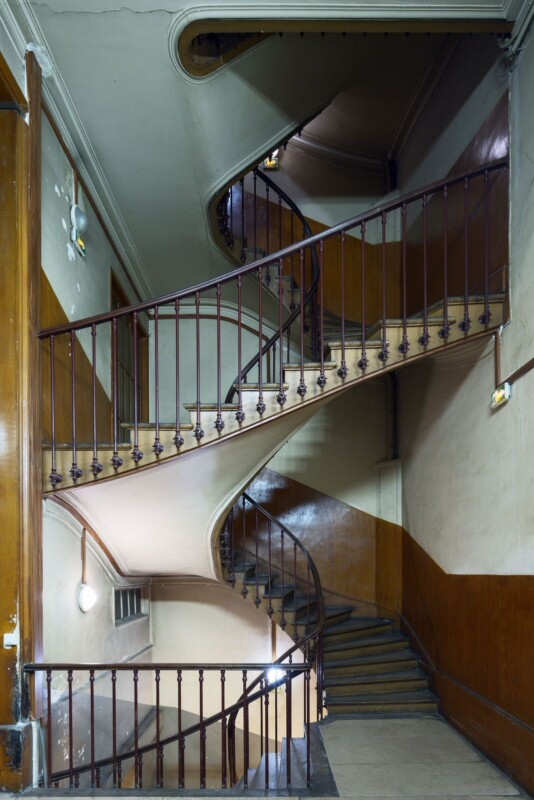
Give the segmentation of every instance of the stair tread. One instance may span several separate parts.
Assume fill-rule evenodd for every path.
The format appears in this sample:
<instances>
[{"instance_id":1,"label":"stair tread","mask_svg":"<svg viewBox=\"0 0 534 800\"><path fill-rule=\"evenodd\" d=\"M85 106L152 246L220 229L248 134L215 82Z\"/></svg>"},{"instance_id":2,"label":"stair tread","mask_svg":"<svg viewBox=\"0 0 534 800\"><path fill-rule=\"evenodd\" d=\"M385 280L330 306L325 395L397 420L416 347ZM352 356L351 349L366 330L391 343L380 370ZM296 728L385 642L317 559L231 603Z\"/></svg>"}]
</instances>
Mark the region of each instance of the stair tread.
<instances>
[{"instance_id":1,"label":"stair tread","mask_svg":"<svg viewBox=\"0 0 534 800\"><path fill-rule=\"evenodd\" d=\"M388 672L361 673L353 676L341 676L329 678L325 678L325 687L334 686L341 686L347 684L358 684L378 683L394 681L409 681L418 679L422 679L426 680L426 677L422 671L417 669Z\"/></svg>"},{"instance_id":2,"label":"stair tread","mask_svg":"<svg viewBox=\"0 0 534 800\"><path fill-rule=\"evenodd\" d=\"M340 650L352 649L355 647L361 647L391 643L403 642L404 643L409 641L407 637L400 633L396 632L380 634L375 636L356 638L352 640L330 644L324 647L324 652L334 652Z\"/></svg>"},{"instance_id":3,"label":"stair tread","mask_svg":"<svg viewBox=\"0 0 534 800\"><path fill-rule=\"evenodd\" d=\"M330 661L324 666L325 672L336 667L343 667L358 666L367 664L386 663L393 663L399 661L407 661L412 660L419 661L417 654L408 649L404 650L358 656L351 657L334 661Z\"/></svg>"},{"instance_id":4,"label":"stair tread","mask_svg":"<svg viewBox=\"0 0 534 800\"><path fill-rule=\"evenodd\" d=\"M259 391L259 383L247 383L241 383L241 388L243 392L250 391ZM263 391L274 391L278 392L280 387L280 383L262 383L262 387ZM236 391L239 387L239 384L234 382L233 386ZM284 390L288 390L290 385L284 383Z\"/></svg>"},{"instance_id":5,"label":"stair tread","mask_svg":"<svg viewBox=\"0 0 534 800\"><path fill-rule=\"evenodd\" d=\"M383 627L394 624L392 620L384 618L352 618L348 620L329 627L327 632L325 632L325 637L333 636L337 634L352 631L363 631L369 628L375 628Z\"/></svg>"},{"instance_id":6,"label":"stair tread","mask_svg":"<svg viewBox=\"0 0 534 800\"><path fill-rule=\"evenodd\" d=\"M176 421L172 422L160 422L159 425L160 430L169 431L167 430L176 431ZM155 430L155 422L138 422L138 430ZM120 423L120 427L125 430L133 430L135 426L133 423L127 422ZM194 426L190 423L180 423L179 428L181 430L192 430Z\"/></svg>"},{"instance_id":7,"label":"stair tread","mask_svg":"<svg viewBox=\"0 0 534 800\"><path fill-rule=\"evenodd\" d=\"M406 702L416 703L419 702L437 702L437 698L433 693L426 689L409 692L387 692L379 694L359 695L350 695L334 696L329 698L328 705L345 705L350 703L351 705L380 704Z\"/></svg>"},{"instance_id":8,"label":"stair tread","mask_svg":"<svg viewBox=\"0 0 534 800\"><path fill-rule=\"evenodd\" d=\"M321 362L304 362L304 370L321 370ZM283 370L300 370L302 366L298 363L287 363L283 365ZM325 370L333 370L338 366L337 362L329 361L325 361L323 366Z\"/></svg>"}]
</instances>

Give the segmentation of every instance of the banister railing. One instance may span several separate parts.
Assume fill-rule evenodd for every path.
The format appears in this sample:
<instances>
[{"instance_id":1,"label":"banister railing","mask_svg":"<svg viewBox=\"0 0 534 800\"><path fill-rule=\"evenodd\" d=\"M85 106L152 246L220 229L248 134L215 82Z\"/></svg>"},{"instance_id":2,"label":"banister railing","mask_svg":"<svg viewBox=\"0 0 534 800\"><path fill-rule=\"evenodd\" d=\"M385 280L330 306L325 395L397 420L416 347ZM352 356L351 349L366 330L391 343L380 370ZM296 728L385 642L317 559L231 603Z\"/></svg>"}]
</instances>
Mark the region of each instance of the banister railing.
<instances>
[{"instance_id":1,"label":"banister railing","mask_svg":"<svg viewBox=\"0 0 534 800\"><path fill-rule=\"evenodd\" d=\"M296 651L302 651L306 663L314 668L316 675L316 715L321 720L323 712L323 682L322 639L325 621L325 609L320 576L316 566L303 543L279 520L245 492L230 514L221 537L221 562L226 571L226 580L241 592L243 598L253 594L255 606L259 607L264 599L269 619L275 619L282 629L292 636L293 644L274 660L273 664L285 666L285 661L291 663ZM237 782L236 755L236 721L240 708L237 704L228 721L229 765L233 783ZM266 675L258 675L243 693L239 701L246 704L250 695L258 685L262 688ZM259 569L266 571L262 582L265 592L262 599ZM252 512L253 524L246 525L248 512ZM243 771L244 786L247 787L247 770ZM290 710L286 709L286 720L289 724ZM307 718L311 714L308 707ZM290 773L287 780L290 786ZM302 615L299 621L299 610Z\"/></svg>"},{"instance_id":2,"label":"banister railing","mask_svg":"<svg viewBox=\"0 0 534 800\"><path fill-rule=\"evenodd\" d=\"M153 458L203 443L206 403L216 410L213 422L217 437L222 435L229 408L222 402L235 400L232 411L239 426L263 418L267 355L300 313L300 306L287 314L284 303L295 284L285 290L283 276L291 276L291 265L297 263L302 291L306 282L306 258L311 267L309 288L299 300L312 309L309 325L301 313L299 348L288 353L288 359L298 371L298 384L292 389L301 401L310 389L305 344L306 325L311 328L318 374L311 378L322 390L328 390L325 364L333 339L339 349L338 377L343 381L361 377L392 360L392 346L387 333L388 320L399 321L402 335L394 356L408 359L436 341L446 345L450 336L449 297L463 299L457 330L467 337L475 329L491 327L491 296L502 296L506 282L504 274L508 261L507 191L507 159L503 158L389 201L322 232L293 243L209 281L150 300L41 331L44 350L45 402L51 458L50 485L59 489L64 479L57 468L57 447L71 449L70 484L83 478L78 460L80 442L93 456L83 469L96 479L104 468L117 472L128 456L135 467L144 457L139 444L139 425L153 425ZM278 285L278 319L273 336L265 343L262 334L263 320L262 295L268 277ZM252 335L242 327L244 280L256 277L258 336ZM278 408L296 399L285 392L286 365L278 348ZM236 308L237 336L228 334L220 311L226 301ZM245 381L251 383L254 370L257 382L255 407L243 403ZM355 337L361 339L361 353L354 367L348 367L347 351ZM441 303L443 322L437 333L429 322L434 304ZM481 287L476 320L469 318L474 285ZM161 425L174 426L173 442L162 443ZM184 429L183 403L191 410L193 428ZM119 406L127 392L131 418L125 420ZM148 355L141 347L143 328L150 328ZM423 321L414 341L410 322L415 315ZM129 456L124 449L124 427L132 430ZM104 465L98 446L103 442L111 450ZM207 321L202 313L205 303L216 310ZM126 351L126 370L116 368ZM120 381L125 372L130 376L126 389ZM376 363L370 358L370 346L375 347ZM193 312L184 320L183 307Z\"/></svg>"}]
</instances>

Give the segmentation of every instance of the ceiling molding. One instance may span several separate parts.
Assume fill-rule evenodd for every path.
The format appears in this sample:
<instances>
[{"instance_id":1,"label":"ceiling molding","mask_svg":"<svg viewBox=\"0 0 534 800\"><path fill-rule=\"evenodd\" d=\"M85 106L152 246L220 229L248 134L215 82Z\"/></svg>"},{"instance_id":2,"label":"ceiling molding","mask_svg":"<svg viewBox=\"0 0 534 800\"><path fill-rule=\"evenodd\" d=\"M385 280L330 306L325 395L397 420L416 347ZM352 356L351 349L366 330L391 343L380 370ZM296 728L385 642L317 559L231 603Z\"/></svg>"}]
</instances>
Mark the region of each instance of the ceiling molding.
<instances>
[{"instance_id":1,"label":"ceiling molding","mask_svg":"<svg viewBox=\"0 0 534 800\"><path fill-rule=\"evenodd\" d=\"M326 143L307 135L304 131L300 136L294 136L288 143L288 148L339 167L352 169L371 174L378 175L383 178L385 173L384 160L379 157L369 157L330 146Z\"/></svg>"},{"instance_id":2,"label":"ceiling molding","mask_svg":"<svg viewBox=\"0 0 534 800\"><path fill-rule=\"evenodd\" d=\"M56 65L44 34L30 3L23 0L14 0L13 7L3 18L4 24L8 23L10 38L22 49L21 58L29 44L37 44L47 55L49 62L48 77L43 76L43 98L64 140L79 173L98 206L103 219L124 262L129 270L138 290L144 299L155 295L153 284L145 269L133 239L123 218L105 175L64 81Z\"/></svg>"},{"instance_id":3,"label":"ceiling molding","mask_svg":"<svg viewBox=\"0 0 534 800\"><path fill-rule=\"evenodd\" d=\"M414 128L434 93L443 75L456 53L462 41L462 37L447 38L447 37L437 49L430 65L416 86L408 102L390 146L388 154L388 158L399 158L403 151Z\"/></svg>"},{"instance_id":4,"label":"ceiling molding","mask_svg":"<svg viewBox=\"0 0 534 800\"><path fill-rule=\"evenodd\" d=\"M519 48L522 42L529 30L534 17L534 0L505 0L505 4L511 19L515 20L515 24L512 33L511 40L512 38L511 47L515 52Z\"/></svg>"}]
</instances>

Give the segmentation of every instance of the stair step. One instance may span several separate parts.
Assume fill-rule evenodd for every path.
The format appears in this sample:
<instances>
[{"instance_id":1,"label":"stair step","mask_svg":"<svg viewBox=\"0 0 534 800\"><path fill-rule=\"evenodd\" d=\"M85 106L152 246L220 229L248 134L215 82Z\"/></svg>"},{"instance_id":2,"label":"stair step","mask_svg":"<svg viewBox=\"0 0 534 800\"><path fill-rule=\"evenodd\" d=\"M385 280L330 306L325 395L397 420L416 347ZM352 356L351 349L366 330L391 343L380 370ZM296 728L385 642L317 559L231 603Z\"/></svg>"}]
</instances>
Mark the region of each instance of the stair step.
<instances>
[{"instance_id":1,"label":"stair step","mask_svg":"<svg viewBox=\"0 0 534 800\"><path fill-rule=\"evenodd\" d=\"M329 714L366 713L401 713L423 711L437 711L437 698L429 690L422 690L417 692L384 693L378 697L372 694L368 695L350 695L330 698L328 705Z\"/></svg>"},{"instance_id":2,"label":"stair step","mask_svg":"<svg viewBox=\"0 0 534 800\"><path fill-rule=\"evenodd\" d=\"M241 388L243 392L258 392L260 387L259 388L259 383L242 383ZM262 390L265 392L270 391L274 391L278 392L280 388L280 383L262 383ZM289 388L289 384L284 384L284 389L286 392ZM240 385L236 383L234 385L234 389L238 390Z\"/></svg>"},{"instance_id":3,"label":"stair step","mask_svg":"<svg viewBox=\"0 0 534 800\"><path fill-rule=\"evenodd\" d=\"M400 318L386 318L386 330L396 328L404 328L404 321ZM406 328L420 328L423 323L423 316L419 317L411 317L406 320ZM431 317L427 316L427 323L429 328L443 327L445 320L442 318L433 316ZM375 336L381 332L383 326L382 319L369 330L368 336L371 337ZM449 316L449 324L451 325L456 323L456 318Z\"/></svg>"},{"instance_id":4,"label":"stair step","mask_svg":"<svg viewBox=\"0 0 534 800\"><path fill-rule=\"evenodd\" d=\"M374 632L380 633L395 629L395 624L392 620L383 618L352 618L347 621L329 627L325 634L325 644L330 644L334 642L349 640L355 637L364 637Z\"/></svg>"},{"instance_id":5,"label":"stair step","mask_svg":"<svg viewBox=\"0 0 534 800\"><path fill-rule=\"evenodd\" d=\"M379 673L388 671L389 672L399 671L417 667L419 663L419 658L414 652L407 649L406 650L394 651L378 654L374 654L329 661L325 664L324 668L326 676L367 674L373 672Z\"/></svg>"},{"instance_id":6,"label":"stair step","mask_svg":"<svg viewBox=\"0 0 534 800\"><path fill-rule=\"evenodd\" d=\"M304 362L304 371L308 371L311 370L316 371L320 371L321 367L321 362ZM300 371L301 367L300 363L288 363L283 365L283 369L289 371ZM336 369L338 365L337 362L331 361L325 361L324 366L324 371Z\"/></svg>"},{"instance_id":7,"label":"stair step","mask_svg":"<svg viewBox=\"0 0 534 800\"><path fill-rule=\"evenodd\" d=\"M327 606L325 609L325 627L344 621L350 618L350 616L354 609L354 606ZM297 615L297 621L301 624L307 624L307 616ZM310 621L311 626L317 624L317 617L315 613L311 614Z\"/></svg>"},{"instance_id":8,"label":"stair step","mask_svg":"<svg viewBox=\"0 0 534 800\"><path fill-rule=\"evenodd\" d=\"M345 337L345 349L361 349L362 345L362 341L361 336L354 338ZM378 349L382 347L382 339L375 339L366 340L366 349ZM333 340L328 339L327 343L330 350L335 350L342 349L343 345L341 338Z\"/></svg>"},{"instance_id":9,"label":"stair step","mask_svg":"<svg viewBox=\"0 0 534 800\"><path fill-rule=\"evenodd\" d=\"M355 656L367 654L376 654L394 650L398 650L408 648L409 644L408 638L397 632L363 638L356 638L350 641L345 641L331 644L324 647L324 654L325 660L336 660L344 655L347 656L351 655Z\"/></svg>"},{"instance_id":10,"label":"stair step","mask_svg":"<svg viewBox=\"0 0 534 800\"><path fill-rule=\"evenodd\" d=\"M160 430L171 431L176 431L176 422L160 422L159 425ZM155 430L155 422L138 422L138 430ZM181 430L188 431L193 430L193 425L189 423L184 423L180 422L179 429ZM121 422L120 427L125 430L134 430L134 424L130 422Z\"/></svg>"},{"instance_id":11,"label":"stair step","mask_svg":"<svg viewBox=\"0 0 534 800\"><path fill-rule=\"evenodd\" d=\"M364 674L354 676L343 676L325 679L325 685L327 698L338 696L344 696L348 694L376 694L415 691L427 688L427 678L419 669L405 671Z\"/></svg>"}]
</instances>

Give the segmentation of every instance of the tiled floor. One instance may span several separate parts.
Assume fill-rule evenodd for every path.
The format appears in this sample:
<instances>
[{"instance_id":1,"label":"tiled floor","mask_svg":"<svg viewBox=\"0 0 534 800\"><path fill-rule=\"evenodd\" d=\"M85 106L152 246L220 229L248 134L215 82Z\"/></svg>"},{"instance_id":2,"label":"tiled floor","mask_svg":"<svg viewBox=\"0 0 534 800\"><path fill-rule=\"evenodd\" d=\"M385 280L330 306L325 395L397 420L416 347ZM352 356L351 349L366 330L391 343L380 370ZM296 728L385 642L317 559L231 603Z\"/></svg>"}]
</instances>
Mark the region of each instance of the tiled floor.
<instances>
[{"instance_id":1,"label":"tiled floor","mask_svg":"<svg viewBox=\"0 0 534 800\"><path fill-rule=\"evenodd\" d=\"M340 797L345 798L406 798L450 800L457 798L475 798L522 797L520 790L444 721L437 718L420 717L391 719L340 719L321 725L321 731L327 755Z\"/></svg>"}]
</instances>

